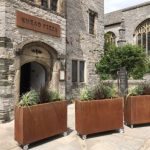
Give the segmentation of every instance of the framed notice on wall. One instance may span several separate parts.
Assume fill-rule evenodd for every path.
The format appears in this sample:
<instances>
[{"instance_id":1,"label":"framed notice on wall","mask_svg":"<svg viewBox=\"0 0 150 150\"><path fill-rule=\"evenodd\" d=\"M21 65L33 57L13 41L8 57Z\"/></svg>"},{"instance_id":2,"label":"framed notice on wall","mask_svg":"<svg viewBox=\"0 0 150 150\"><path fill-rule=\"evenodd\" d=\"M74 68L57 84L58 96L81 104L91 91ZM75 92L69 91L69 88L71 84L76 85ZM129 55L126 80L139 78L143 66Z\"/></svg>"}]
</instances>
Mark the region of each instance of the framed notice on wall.
<instances>
[{"instance_id":1,"label":"framed notice on wall","mask_svg":"<svg viewBox=\"0 0 150 150\"><path fill-rule=\"evenodd\" d=\"M59 75L59 79L60 81L64 81L65 79L65 71L64 70L60 70Z\"/></svg>"}]
</instances>

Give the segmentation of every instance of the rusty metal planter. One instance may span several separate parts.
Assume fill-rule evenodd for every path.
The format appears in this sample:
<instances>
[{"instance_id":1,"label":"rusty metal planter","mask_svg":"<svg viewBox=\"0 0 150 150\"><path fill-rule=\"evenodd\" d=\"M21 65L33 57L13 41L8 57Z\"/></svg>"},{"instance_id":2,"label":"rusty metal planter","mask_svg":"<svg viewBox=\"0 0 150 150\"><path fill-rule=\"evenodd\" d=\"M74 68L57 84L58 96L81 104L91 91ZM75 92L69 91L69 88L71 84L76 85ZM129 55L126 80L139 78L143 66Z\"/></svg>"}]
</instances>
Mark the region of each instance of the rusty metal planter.
<instances>
[{"instance_id":1,"label":"rusty metal planter","mask_svg":"<svg viewBox=\"0 0 150 150\"><path fill-rule=\"evenodd\" d=\"M16 105L15 112L15 139L18 143L22 145L26 145L43 139L48 137L62 133L67 131L67 101L61 101L59 102L54 102L42 104L37 105L29 107L17 107Z\"/></svg>"},{"instance_id":2,"label":"rusty metal planter","mask_svg":"<svg viewBox=\"0 0 150 150\"><path fill-rule=\"evenodd\" d=\"M150 95L143 95L139 96L129 96L125 102L125 121L127 125L131 125L132 128L134 126L132 125L139 124L150 123Z\"/></svg>"},{"instance_id":3,"label":"rusty metal planter","mask_svg":"<svg viewBox=\"0 0 150 150\"><path fill-rule=\"evenodd\" d=\"M118 129L123 129L123 99L121 98L119 98L114 100L115 99L109 100L111 99L106 100L102 100L86 101L76 101L75 104L75 123L77 132L81 135L86 135L99 132L108 131Z\"/></svg>"}]
</instances>

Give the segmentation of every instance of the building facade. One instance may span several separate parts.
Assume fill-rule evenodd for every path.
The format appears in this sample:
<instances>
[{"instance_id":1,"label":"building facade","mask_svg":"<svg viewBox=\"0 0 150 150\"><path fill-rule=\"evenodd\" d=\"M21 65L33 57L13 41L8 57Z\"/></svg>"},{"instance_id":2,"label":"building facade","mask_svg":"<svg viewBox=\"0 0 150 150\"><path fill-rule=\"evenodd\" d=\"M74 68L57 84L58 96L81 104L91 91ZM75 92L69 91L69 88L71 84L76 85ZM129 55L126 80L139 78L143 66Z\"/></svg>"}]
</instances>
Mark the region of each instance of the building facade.
<instances>
[{"instance_id":1,"label":"building facade","mask_svg":"<svg viewBox=\"0 0 150 150\"><path fill-rule=\"evenodd\" d=\"M104 2L101 0L40 0L1 0L0 3L0 121L4 122L13 118L13 111L16 103L22 94L32 89L39 91L41 87L46 86L50 89L59 92L65 99L75 98L79 97L80 89L86 86L93 86L98 80L98 76L95 71L95 64L99 59L102 52L103 54L103 45L104 41L103 37L104 33Z\"/></svg>"},{"instance_id":2,"label":"building facade","mask_svg":"<svg viewBox=\"0 0 150 150\"><path fill-rule=\"evenodd\" d=\"M105 33L109 34L108 35L106 40L116 44L117 45L121 45L125 43L136 44L141 46L144 47L147 54L150 54L150 2L145 2L147 3L144 3L127 8L113 12L106 14L105 15Z\"/></svg>"}]
</instances>

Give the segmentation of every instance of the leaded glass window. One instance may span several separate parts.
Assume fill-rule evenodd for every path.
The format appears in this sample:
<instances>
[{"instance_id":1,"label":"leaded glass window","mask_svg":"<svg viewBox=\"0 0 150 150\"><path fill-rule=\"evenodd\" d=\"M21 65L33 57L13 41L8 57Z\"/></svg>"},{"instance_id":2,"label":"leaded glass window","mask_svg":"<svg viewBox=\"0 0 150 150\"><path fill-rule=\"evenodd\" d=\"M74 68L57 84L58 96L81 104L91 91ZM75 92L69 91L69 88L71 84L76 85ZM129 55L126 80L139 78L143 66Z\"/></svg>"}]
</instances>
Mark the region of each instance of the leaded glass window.
<instances>
[{"instance_id":1,"label":"leaded glass window","mask_svg":"<svg viewBox=\"0 0 150 150\"><path fill-rule=\"evenodd\" d=\"M138 26L136 29L135 33L136 37L137 45L138 45L144 48L146 52L146 53L150 55L150 19L148 19L144 21L140 24Z\"/></svg>"}]
</instances>

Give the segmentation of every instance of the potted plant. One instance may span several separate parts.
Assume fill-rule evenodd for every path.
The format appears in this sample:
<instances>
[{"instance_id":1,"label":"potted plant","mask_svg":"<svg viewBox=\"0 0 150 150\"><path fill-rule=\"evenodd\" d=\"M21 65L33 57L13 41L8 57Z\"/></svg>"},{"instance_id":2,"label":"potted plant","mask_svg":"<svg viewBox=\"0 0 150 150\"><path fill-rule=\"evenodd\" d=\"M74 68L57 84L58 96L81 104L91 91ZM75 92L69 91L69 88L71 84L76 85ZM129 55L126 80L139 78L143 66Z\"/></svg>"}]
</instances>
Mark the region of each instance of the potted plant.
<instances>
[{"instance_id":1,"label":"potted plant","mask_svg":"<svg viewBox=\"0 0 150 150\"><path fill-rule=\"evenodd\" d=\"M40 95L34 90L32 90L24 94L21 98L20 102L16 105L15 110L15 139L19 144L23 146L24 149L28 149L28 144L56 135L62 133L66 134L67 132L67 101L60 101L60 99L59 95L55 92L49 92L44 90L44 88L40 91Z\"/></svg>"},{"instance_id":2,"label":"potted plant","mask_svg":"<svg viewBox=\"0 0 150 150\"><path fill-rule=\"evenodd\" d=\"M95 87L94 90L90 91L89 89L85 88L81 93L80 100L75 101L75 124L77 132L81 135L84 140L86 137L86 135L95 133L100 132L113 130L118 129L121 131L125 131L123 129L123 99L121 98L113 98L115 97L113 88L107 85L105 85L101 83L100 85Z\"/></svg>"},{"instance_id":3,"label":"potted plant","mask_svg":"<svg viewBox=\"0 0 150 150\"><path fill-rule=\"evenodd\" d=\"M131 125L131 128L133 128L133 125L139 124L150 123L150 86L147 84L141 84L143 85L139 85L132 89L130 91L125 101L125 112L124 114L125 122L127 125Z\"/></svg>"}]
</instances>

